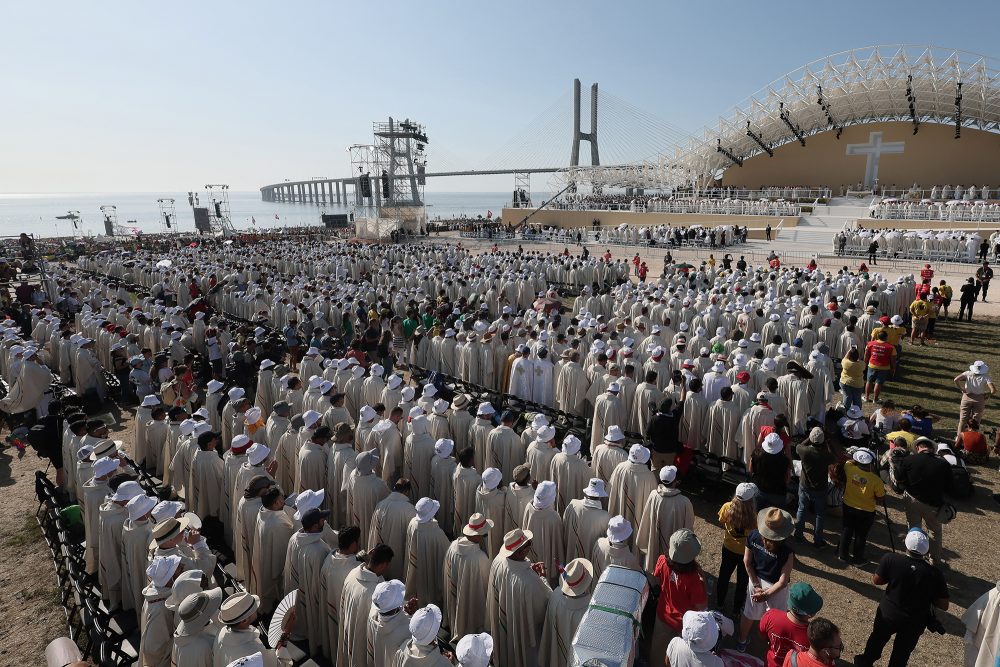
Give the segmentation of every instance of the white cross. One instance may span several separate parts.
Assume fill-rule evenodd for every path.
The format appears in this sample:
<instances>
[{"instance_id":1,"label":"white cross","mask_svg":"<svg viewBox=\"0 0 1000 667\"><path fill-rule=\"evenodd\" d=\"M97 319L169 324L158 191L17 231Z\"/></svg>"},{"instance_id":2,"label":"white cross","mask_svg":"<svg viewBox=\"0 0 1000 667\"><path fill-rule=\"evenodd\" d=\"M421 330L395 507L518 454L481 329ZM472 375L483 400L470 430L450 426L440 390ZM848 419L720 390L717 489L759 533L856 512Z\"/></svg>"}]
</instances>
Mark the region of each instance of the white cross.
<instances>
[{"instance_id":1,"label":"white cross","mask_svg":"<svg viewBox=\"0 0 1000 667\"><path fill-rule=\"evenodd\" d=\"M864 184L869 187L876 182L878 175L879 158L881 154L903 154L905 141L882 143L882 132L870 132L868 144L847 144L846 155L867 155Z\"/></svg>"}]
</instances>

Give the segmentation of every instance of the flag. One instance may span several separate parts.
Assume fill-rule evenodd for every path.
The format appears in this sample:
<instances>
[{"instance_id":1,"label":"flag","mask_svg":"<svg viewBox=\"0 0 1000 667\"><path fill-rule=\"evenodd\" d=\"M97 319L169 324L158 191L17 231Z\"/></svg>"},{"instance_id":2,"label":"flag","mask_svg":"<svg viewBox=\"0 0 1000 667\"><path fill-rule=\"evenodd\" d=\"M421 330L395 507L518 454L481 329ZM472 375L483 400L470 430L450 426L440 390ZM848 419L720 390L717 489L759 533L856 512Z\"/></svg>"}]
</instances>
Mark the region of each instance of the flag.
<instances>
[{"instance_id":1,"label":"flag","mask_svg":"<svg viewBox=\"0 0 1000 667\"><path fill-rule=\"evenodd\" d=\"M252 216L251 222L254 226L256 223L255 218L256 217Z\"/></svg>"},{"instance_id":2,"label":"flag","mask_svg":"<svg viewBox=\"0 0 1000 667\"><path fill-rule=\"evenodd\" d=\"M490 210L488 210L486 218L491 219L492 217L492 211Z\"/></svg>"}]
</instances>

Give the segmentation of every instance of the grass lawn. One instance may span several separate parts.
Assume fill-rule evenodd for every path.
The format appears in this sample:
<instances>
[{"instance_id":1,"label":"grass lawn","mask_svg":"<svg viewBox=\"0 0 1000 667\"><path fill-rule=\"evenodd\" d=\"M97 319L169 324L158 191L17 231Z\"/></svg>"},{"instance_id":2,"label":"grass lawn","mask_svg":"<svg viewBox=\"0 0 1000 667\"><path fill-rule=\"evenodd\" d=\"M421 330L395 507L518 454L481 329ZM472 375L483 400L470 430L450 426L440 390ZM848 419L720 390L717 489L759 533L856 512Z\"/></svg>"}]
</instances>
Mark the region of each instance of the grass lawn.
<instances>
[{"instance_id":1,"label":"grass lawn","mask_svg":"<svg viewBox=\"0 0 1000 667\"><path fill-rule=\"evenodd\" d=\"M989 365L993 374L1000 372L1000 340L998 336L998 320L982 318L976 321L959 323L955 319L939 320L936 326L936 341L930 342L925 346L904 342L900 368L882 396L894 400L898 408L903 409L918 403L933 413L941 416L941 421L936 425L935 434L953 439L957 424L961 394L952 381L955 376L966 370L973 361L981 359ZM1000 424L996 407L997 398L988 402L983 431L987 432ZM869 413L873 406L866 406Z\"/></svg>"}]
</instances>

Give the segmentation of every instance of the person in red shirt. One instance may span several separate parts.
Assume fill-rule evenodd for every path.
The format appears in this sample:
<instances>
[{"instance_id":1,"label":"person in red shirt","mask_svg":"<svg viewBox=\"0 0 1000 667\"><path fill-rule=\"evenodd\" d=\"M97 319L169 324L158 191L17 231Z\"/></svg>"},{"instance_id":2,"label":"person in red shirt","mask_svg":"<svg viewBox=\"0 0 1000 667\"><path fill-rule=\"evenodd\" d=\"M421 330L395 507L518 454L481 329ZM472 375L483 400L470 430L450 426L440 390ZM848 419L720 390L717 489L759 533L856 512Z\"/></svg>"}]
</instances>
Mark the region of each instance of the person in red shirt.
<instances>
[{"instance_id":1,"label":"person in red shirt","mask_svg":"<svg viewBox=\"0 0 1000 667\"><path fill-rule=\"evenodd\" d=\"M839 628L829 620L818 617L810 620L807 632L810 645L808 651L791 650L786 655L781 667L831 667L836 664L842 653L844 648L840 635Z\"/></svg>"},{"instance_id":2,"label":"person in red shirt","mask_svg":"<svg viewBox=\"0 0 1000 667\"><path fill-rule=\"evenodd\" d=\"M788 610L772 609L768 610L761 619L759 624L760 634L769 642L765 658L766 667L782 667L785 661L785 656L792 651L805 652L809 650L808 624L811 618L817 614L822 607L823 599L808 583L799 582L791 586L789 594Z\"/></svg>"},{"instance_id":3,"label":"person in red shirt","mask_svg":"<svg viewBox=\"0 0 1000 667\"><path fill-rule=\"evenodd\" d=\"M920 271L920 275L922 282L929 283L933 279L934 275L934 270L932 269L930 264L925 264L925 267Z\"/></svg>"},{"instance_id":4,"label":"person in red shirt","mask_svg":"<svg viewBox=\"0 0 1000 667\"><path fill-rule=\"evenodd\" d=\"M659 556L653 574L659 585L660 590L652 639L651 654L655 660L662 660L671 639L680 635L682 629L684 612L689 611L704 611L707 607L707 595L705 582L696 559L701 550L701 544L694 532L688 529L681 529L671 534L668 554Z\"/></svg>"},{"instance_id":5,"label":"person in red shirt","mask_svg":"<svg viewBox=\"0 0 1000 667\"><path fill-rule=\"evenodd\" d=\"M956 437L955 446L954 450L960 454L966 463L976 465L985 463L989 456L987 440L979 430L979 422L974 418L970 418L966 424L966 429Z\"/></svg>"},{"instance_id":6,"label":"person in red shirt","mask_svg":"<svg viewBox=\"0 0 1000 667\"><path fill-rule=\"evenodd\" d=\"M642 262L639 267L637 274L639 278L639 283L644 283L646 279L648 272L648 268L645 262Z\"/></svg>"},{"instance_id":7,"label":"person in red shirt","mask_svg":"<svg viewBox=\"0 0 1000 667\"><path fill-rule=\"evenodd\" d=\"M884 329L877 334L877 338L866 345L865 354L865 360L868 365L867 380L865 388L865 400L867 400L874 389L874 401L878 400L882 387L888 378L895 374L896 362L896 348L891 344L887 342L888 334Z\"/></svg>"},{"instance_id":8,"label":"person in red shirt","mask_svg":"<svg viewBox=\"0 0 1000 667\"><path fill-rule=\"evenodd\" d=\"M636 275L638 276L641 261L640 257L637 252L632 259L632 263L633 263Z\"/></svg>"},{"instance_id":9,"label":"person in red shirt","mask_svg":"<svg viewBox=\"0 0 1000 667\"><path fill-rule=\"evenodd\" d=\"M610 263L612 258L612 254L611 254L609 249L606 249L605 253L603 254L603 258L605 262L606 263Z\"/></svg>"}]
</instances>

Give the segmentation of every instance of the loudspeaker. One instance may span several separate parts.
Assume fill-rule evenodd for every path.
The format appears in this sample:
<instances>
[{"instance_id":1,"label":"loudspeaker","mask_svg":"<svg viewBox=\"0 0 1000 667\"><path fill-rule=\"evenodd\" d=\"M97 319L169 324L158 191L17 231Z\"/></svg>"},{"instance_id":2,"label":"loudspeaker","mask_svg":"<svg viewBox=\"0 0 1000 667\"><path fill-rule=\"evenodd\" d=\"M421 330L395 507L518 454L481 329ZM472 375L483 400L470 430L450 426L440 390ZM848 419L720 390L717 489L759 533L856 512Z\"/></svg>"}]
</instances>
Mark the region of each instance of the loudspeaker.
<instances>
[{"instance_id":1,"label":"loudspeaker","mask_svg":"<svg viewBox=\"0 0 1000 667\"><path fill-rule=\"evenodd\" d=\"M425 185L426 181L426 177L425 176L426 170L425 166L421 165L417 167L417 181L419 185Z\"/></svg>"},{"instance_id":2,"label":"loudspeaker","mask_svg":"<svg viewBox=\"0 0 1000 667\"><path fill-rule=\"evenodd\" d=\"M214 202L215 215L216 217L221 219L222 218L221 211L221 202L217 201Z\"/></svg>"},{"instance_id":3,"label":"loudspeaker","mask_svg":"<svg viewBox=\"0 0 1000 667\"><path fill-rule=\"evenodd\" d=\"M368 174L364 174L359 177L359 185L362 197L367 198L372 197L372 192L370 178Z\"/></svg>"},{"instance_id":4,"label":"loudspeaker","mask_svg":"<svg viewBox=\"0 0 1000 667\"><path fill-rule=\"evenodd\" d=\"M211 232L211 226L208 209L204 207L194 207L193 210L196 230L200 232Z\"/></svg>"},{"instance_id":5,"label":"loudspeaker","mask_svg":"<svg viewBox=\"0 0 1000 667\"><path fill-rule=\"evenodd\" d=\"M169 214L165 214L164 219L165 217L165 222L166 226L168 229L172 228L171 217Z\"/></svg>"},{"instance_id":6,"label":"loudspeaker","mask_svg":"<svg viewBox=\"0 0 1000 667\"><path fill-rule=\"evenodd\" d=\"M347 227L349 222L348 214L322 214L321 219L324 225L329 228Z\"/></svg>"},{"instance_id":7,"label":"loudspeaker","mask_svg":"<svg viewBox=\"0 0 1000 667\"><path fill-rule=\"evenodd\" d=\"M388 199L390 198L390 187L389 178L387 172L383 171L381 176L382 194L383 198Z\"/></svg>"},{"instance_id":8,"label":"loudspeaker","mask_svg":"<svg viewBox=\"0 0 1000 667\"><path fill-rule=\"evenodd\" d=\"M106 236L114 236L114 231L112 221L110 218L106 217L104 221L105 231Z\"/></svg>"}]
</instances>

